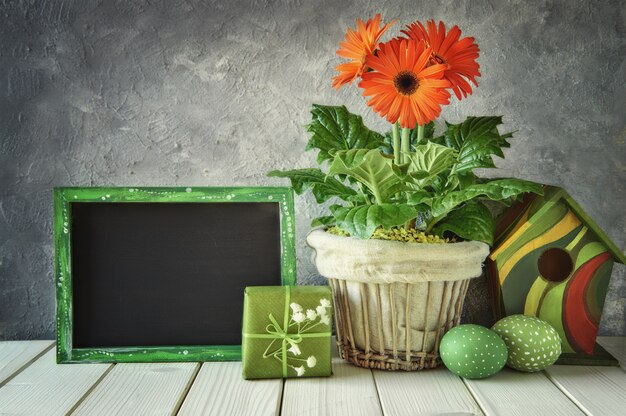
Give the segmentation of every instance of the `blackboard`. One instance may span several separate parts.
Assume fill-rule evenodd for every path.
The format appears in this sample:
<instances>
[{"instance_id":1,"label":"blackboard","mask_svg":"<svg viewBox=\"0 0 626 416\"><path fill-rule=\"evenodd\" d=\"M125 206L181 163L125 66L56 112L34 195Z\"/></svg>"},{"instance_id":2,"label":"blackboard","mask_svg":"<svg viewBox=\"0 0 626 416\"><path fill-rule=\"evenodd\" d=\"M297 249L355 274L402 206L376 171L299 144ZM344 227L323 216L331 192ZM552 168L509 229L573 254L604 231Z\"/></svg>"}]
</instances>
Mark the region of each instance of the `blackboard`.
<instances>
[{"instance_id":1,"label":"blackboard","mask_svg":"<svg viewBox=\"0 0 626 416\"><path fill-rule=\"evenodd\" d=\"M291 189L284 188L59 188L55 190L55 227L57 294L57 349L59 362L110 361L196 361L240 359L243 289L248 286L295 284L293 207Z\"/></svg>"}]
</instances>

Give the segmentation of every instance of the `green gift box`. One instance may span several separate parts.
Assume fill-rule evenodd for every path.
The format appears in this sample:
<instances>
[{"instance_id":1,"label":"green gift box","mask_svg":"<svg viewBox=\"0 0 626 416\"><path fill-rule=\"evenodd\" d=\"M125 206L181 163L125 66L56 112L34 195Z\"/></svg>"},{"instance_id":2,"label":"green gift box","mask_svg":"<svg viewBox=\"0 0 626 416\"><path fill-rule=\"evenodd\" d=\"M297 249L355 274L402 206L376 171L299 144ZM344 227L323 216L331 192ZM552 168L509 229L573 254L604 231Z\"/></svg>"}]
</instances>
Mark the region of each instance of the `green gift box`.
<instances>
[{"instance_id":1,"label":"green gift box","mask_svg":"<svg viewBox=\"0 0 626 416\"><path fill-rule=\"evenodd\" d=\"M242 339L243 379L302 377L331 376L332 372L331 361L331 326L332 319L331 292L329 286L263 286L245 288Z\"/></svg>"}]
</instances>

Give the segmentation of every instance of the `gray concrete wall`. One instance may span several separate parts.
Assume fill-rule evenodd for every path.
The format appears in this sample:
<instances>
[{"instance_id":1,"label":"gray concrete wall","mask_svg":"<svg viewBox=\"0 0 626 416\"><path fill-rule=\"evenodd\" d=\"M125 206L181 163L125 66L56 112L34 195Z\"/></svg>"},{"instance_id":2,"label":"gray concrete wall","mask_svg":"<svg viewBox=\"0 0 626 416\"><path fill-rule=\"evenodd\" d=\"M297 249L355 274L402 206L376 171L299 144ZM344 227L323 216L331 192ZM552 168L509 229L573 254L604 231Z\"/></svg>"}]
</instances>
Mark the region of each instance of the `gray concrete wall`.
<instances>
[{"instance_id":1,"label":"gray concrete wall","mask_svg":"<svg viewBox=\"0 0 626 416\"><path fill-rule=\"evenodd\" d=\"M473 96L444 110L444 117L456 123L468 115L504 115L507 129L518 131L497 175L518 177L564 186L623 249L626 241L626 129L625 5L623 1L486 1L421 2L404 0L358 1L271 0L245 1L158 1L1 0L0 13L0 339L51 338L54 332L54 307L51 188L57 185L268 185L285 183L265 176L268 169L311 166L315 155L302 152L307 138L303 128L311 103L346 104L350 110L363 114L369 125L384 131L386 124L369 110L355 88L332 91L329 81L339 60L333 55L345 29L357 19L382 11L385 19L399 18L402 25L414 19L436 18L460 25L464 33L475 36L481 48L481 83ZM310 197L297 199L298 267L300 283L321 283L304 242L310 219L321 212ZM626 283L623 265L614 272L602 325L602 334L625 334ZM473 285L468 302L468 320L488 321L487 297L483 278Z\"/></svg>"}]
</instances>

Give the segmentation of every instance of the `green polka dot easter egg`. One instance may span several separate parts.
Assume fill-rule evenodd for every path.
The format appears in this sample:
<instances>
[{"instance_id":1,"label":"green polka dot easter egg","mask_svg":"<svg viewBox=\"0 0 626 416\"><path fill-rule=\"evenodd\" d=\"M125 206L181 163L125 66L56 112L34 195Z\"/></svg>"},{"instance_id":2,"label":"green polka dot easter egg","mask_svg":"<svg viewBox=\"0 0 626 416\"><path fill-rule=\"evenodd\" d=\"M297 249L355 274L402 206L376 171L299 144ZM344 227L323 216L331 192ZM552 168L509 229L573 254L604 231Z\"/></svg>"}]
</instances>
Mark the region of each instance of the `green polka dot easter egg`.
<instances>
[{"instance_id":1,"label":"green polka dot easter egg","mask_svg":"<svg viewBox=\"0 0 626 416\"><path fill-rule=\"evenodd\" d=\"M550 324L533 316L517 315L511 315L498 321L492 328L505 342L509 351L508 366L517 370L527 372L541 371L556 361L561 353L561 341L557 332Z\"/></svg>"},{"instance_id":2,"label":"green polka dot easter egg","mask_svg":"<svg viewBox=\"0 0 626 416\"><path fill-rule=\"evenodd\" d=\"M479 379L488 377L497 373L504 367L508 356L506 345L502 339L494 332L487 328L472 324L464 324L453 328L445 334L440 343L440 355L445 366L453 373L461 377L471 379Z\"/></svg>"}]
</instances>

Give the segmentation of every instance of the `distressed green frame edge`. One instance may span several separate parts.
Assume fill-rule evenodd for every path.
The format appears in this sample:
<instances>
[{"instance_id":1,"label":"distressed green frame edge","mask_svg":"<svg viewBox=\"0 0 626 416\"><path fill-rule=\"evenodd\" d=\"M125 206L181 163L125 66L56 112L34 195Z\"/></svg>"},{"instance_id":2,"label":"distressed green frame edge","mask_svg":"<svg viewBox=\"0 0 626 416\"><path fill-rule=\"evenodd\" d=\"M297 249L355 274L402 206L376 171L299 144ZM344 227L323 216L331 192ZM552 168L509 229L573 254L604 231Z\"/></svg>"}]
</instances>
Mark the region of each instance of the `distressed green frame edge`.
<instances>
[{"instance_id":1,"label":"distressed green frame edge","mask_svg":"<svg viewBox=\"0 0 626 416\"><path fill-rule=\"evenodd\" d=\"M206 361L236 361L241 359L241 345L148 346L93 348L73 348L72 341L73 312L72 308L71 241L71 202L163 202L275 202L279 204L281 229L281 285L296 285L295 226L293 189L289 187L56 187L53 194L54 262L54 277L56 297L56 363L117 362L165 362Z\"/></svg>"}]
</instances>

